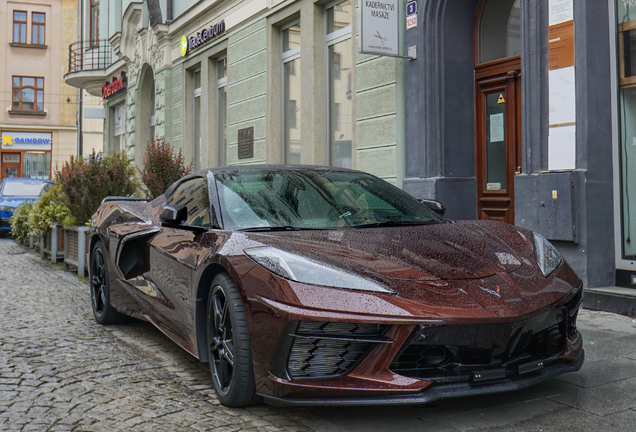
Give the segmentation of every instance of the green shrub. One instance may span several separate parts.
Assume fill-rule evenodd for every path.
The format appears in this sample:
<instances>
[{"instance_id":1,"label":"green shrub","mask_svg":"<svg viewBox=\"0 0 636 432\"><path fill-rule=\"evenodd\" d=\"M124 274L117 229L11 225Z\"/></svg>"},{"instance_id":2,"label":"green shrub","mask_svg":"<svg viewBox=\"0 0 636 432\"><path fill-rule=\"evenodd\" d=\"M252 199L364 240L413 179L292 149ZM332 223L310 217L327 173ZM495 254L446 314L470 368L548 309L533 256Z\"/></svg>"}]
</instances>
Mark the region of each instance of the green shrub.
<instances>
[{"instance_id":1,"label":"green shrub","mask_svg":"<svg viewBox=\"0 0 636 432\"><path fill-rule=\"evenodd\" d=\"M88 222L106 196L133 196L138 192L139 183L135 175L135 169L132 162L124 152L105 154L94 152L86 157L71 157L55 175L56 182L60 184L70 211L70 217L64 225L71 221L75 224L84 224Z\"/></svg>"},{"instance_id":2,"label":"green shrub","mask_svg":"<svg viewBox=\"0 0 636 432\"><path fill-rule=\"evenodd\" d=\"M164 193L170 185L192 171L192 164L185 167L181 149L176 154L171 145L162 138L156 141L152 141L148 144L143 161L143 170L139 170L142 182L146 189L148 198L152 199Z\"/></svg>"},{"instance_id":3,"label":"green shrub","mask_svg":"<svg viewBox=\"0 0 636 432\"><path fill-rule=\"evenodd\" d=\"M22 241L27 241L30 235L29 224L29 218L33 208L34 204L33 202L28 202L28 201L21 204L14 210L13 215L10 220L11 228L11 232L13 236Z\"/></svg>"},{"instance_id":4,"label":"green shrub","mask_svg":"<svg viewBox=\"0 0 636 432\"><path fill-rule=\"evenodd\" d=\"M31 234L38 238L40 238L49 232L53 223L58 222L67 227L76 224L76 220L72 217L68 204L68 200L63 191L61 184L57 183L47 192L43 195L39 201L35 203L29 217L29 226Z\"/></svg>"}]
</instances>

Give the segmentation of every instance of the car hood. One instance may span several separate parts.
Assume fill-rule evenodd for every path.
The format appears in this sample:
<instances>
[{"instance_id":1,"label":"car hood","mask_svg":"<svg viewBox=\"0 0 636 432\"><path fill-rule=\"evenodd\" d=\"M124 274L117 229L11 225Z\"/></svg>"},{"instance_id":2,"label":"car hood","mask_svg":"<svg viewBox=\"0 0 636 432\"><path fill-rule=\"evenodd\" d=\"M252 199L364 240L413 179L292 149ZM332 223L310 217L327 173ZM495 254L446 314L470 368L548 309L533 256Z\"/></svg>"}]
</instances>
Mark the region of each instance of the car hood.
<instances>
[{"instance_id":1,"label":"car hood","mask_svg":"<svg viewBox=\"0 0 636 432\"><path fill-rule=\"evenodd\" d=\"M0 197L0 205L15 208L26 201L36 201L40 198L38 197L26 197L13 196L9 197Z\"/></svg>"},{"instance_id":2,"label":"car hood","mask_svg":"<svg viewBox=\"0 0 636 432\"><path fill-rule=\"evenodd\" d=\"M248 234L253 240L335 266L377 279L417 280L422 281L476 279L511 272L519 268L523 259L532 254L532 245L527 235L510 224L476 221L417 226L274 232L266 234Z\"/></svg>"}]
</instances>

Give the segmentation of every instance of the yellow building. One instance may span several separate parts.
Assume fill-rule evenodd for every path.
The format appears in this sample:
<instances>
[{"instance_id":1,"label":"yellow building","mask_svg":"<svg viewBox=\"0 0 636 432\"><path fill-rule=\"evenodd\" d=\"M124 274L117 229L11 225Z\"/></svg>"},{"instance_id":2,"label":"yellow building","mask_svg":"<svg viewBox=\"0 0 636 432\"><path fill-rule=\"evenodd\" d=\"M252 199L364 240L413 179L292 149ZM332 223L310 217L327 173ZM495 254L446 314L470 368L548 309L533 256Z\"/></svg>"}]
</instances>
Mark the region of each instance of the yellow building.
<instances>
[{"instance_id":1,"label":"yellow building","mask_svg":"<svg viewBox=\"0 0 636 432\"><path fill-rule=\"evenodd\" d=\"M3 109L0 115L0 133L2 137L0 152L0 178L14 177L53 178L56 166L60 166L69 156L78 154L78 120L80 94L78 90L65 84L63 77L68 69L69 45L78 39L78 26L77 0L46 0L10 1L2 0L0 10L0 20L6 23L5 32L0 34L0 58L4 59L0 72L0 105ZM83 153L102 150L103 115L99 100L85 93L84 104L88 114L98 119L85 119L83 129Z\"/></svg>"}]
</instances>

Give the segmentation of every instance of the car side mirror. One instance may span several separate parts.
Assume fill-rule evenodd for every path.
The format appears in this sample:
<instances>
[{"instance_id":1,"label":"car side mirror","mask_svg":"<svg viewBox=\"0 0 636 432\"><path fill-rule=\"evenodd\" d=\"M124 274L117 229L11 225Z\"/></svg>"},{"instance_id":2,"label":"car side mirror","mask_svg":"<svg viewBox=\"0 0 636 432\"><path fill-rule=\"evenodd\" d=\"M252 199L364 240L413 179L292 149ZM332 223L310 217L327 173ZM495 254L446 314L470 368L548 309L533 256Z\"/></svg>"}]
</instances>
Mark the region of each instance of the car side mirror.
<instances>
[{"instance_id":1,"label":"car side mirror","mask_svg":"<svg viewBox=\"0 0 636 432\"><path fill-rule=\"evenodd\" d=\"M436 213L441 216L444 216L446 210L442 203L438 201L429 199L418 199L418 201L426 206L432 210Z\"/></svg>"},{"instance_id":2,"label":"car side mirror","mask_svg":"<svg viewBox=\"0 0 636 432\"><path fill-rule=\"evenodd\" d=\"M187 218L187 208L184 206L177 206L169 204L165 204L159 216L161 222L166 224L179 225L183 223Z\"/></svg>"}]
</instances>

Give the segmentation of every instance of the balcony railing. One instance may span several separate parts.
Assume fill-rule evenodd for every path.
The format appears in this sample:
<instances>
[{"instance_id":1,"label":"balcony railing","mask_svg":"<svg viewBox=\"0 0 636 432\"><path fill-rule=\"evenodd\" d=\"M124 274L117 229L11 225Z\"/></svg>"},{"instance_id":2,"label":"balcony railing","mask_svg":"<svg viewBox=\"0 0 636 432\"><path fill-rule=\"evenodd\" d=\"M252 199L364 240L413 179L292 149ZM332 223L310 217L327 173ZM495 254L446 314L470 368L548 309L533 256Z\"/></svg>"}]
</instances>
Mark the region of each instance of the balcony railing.
<instances>
[{"instance_id":1,"label":"balcony railing","mask_svg":"<svg viewBox=\"0 0 636 432\"><path fill-rule=\"evenodd\" d=\"M73 43L69 47L69 73L87 71L100 70L104 70L112 64L113 51L108 39L101 39L99 40L91 40Z\"/></svg>"}]
</instances>

